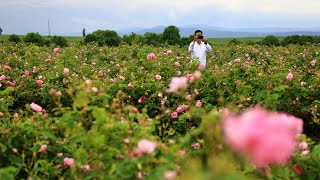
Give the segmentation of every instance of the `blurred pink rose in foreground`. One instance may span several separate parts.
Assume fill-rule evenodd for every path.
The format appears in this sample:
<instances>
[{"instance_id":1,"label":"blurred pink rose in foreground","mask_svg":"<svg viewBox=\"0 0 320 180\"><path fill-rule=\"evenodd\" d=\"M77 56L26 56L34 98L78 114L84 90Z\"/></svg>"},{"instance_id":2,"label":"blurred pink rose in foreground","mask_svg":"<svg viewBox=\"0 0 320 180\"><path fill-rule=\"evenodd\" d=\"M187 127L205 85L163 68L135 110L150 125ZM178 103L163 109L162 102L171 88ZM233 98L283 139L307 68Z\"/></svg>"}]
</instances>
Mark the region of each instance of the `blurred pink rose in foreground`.
<instances>
[{"instance_id":1,"label":"blurred pink rose in foreground","mask_svg":"<svg viewBox=\"0 0 320 180\"><path fill-rule=\"evenodd\" d=\"M180 93L180 90L184 90L186 89L188 85L187 82L187 78L185 77L173 77L171 80L171 81L169 85L169 89L167 89L167 92L172 92L178 94Z\"/></svg>"},{"instance_id":2,"label":"blurred pink rose in foreground","mask_svg":"<svg viewBox=\"0 0 320 180\"><path fill-rule=\"evenodd\" d=\"M156 142L151 141L143 139L139 141L138 144L138 148L137 152L140 156L143 153L152 154L156 148L157 146Z\"/></svg>"},{"instance_id":3,"label":"blurred pink rose in foreground","mask_svg":"<svg viewBox=\"0 0 320 180\"><path fill-rule=\"evenodd\" d=\"M274 112L268 112L261 108L250 108L238 116L230 115L226 116L223 121L223 128L226 140L227 143L236 151L244 155L256 165L256 166L261 167L267 166L271 164L282 164L286 163L294 152L297 144L296 139L297 135L302 134L303 122L301 119L287 114Z\"/></svg>"}]
</instances>

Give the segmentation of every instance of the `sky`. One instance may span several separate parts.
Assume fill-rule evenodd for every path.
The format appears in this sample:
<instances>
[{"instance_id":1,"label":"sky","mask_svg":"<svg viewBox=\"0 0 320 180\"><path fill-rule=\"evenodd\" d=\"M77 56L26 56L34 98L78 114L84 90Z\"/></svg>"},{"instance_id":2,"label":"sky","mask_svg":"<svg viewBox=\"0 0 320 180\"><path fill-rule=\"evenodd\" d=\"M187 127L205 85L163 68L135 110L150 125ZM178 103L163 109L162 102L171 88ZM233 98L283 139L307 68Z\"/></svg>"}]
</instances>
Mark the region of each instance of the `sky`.
<instances>
[{"instance_id":1,"label":"sky","mask_svg":"<svg viewBox=\"0 0 320 180\"><path fill-rule=\"evenodd\" d=\"M48 35L48 19L50 24L51 35L66 33L78 33L82 36L82 29L85 28L87 32L92 32L99 29L106 29L117 30L134 27L149 28L160 25L165 26L173 25L178 26L184 26L198 24L204 24L212 26L217 26L225 28L253 28L274 27L305 28L320 27L320 0L0 0L0 26L3 30L3 34L25 34L29 32L38 32L44 35Z\"/></svg>"}]
</instances>

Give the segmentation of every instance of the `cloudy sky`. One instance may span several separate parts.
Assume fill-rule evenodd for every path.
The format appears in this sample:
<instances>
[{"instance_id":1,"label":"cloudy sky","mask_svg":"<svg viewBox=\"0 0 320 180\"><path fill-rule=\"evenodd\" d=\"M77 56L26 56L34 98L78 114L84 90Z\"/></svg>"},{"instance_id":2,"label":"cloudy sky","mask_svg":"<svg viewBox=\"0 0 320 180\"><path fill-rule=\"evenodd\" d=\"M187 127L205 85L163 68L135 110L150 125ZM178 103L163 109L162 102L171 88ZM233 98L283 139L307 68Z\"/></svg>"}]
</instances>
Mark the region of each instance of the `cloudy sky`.
<instances>
[{"instance_id":1,"label":"cloudy sky","mask_svg":"<svg viewBox=\"0 0 320 180\"><path fill-rule=\"evenodd\" d=\"M148 28L160 25L173 25L180 26L196 24L204 24L228 28L273 27L290 27L301 28L320 27L320 0L0 0L0 26L3 30L5 34L25 34L29 32L38 32L42 34L48 34L48 20L49 18L51 29L51 34L71 33L78 32L80 36L84 27L88 33L98 29L110 29L115 30L132 27L139 27Z\"/></svg>"}]
</instances>

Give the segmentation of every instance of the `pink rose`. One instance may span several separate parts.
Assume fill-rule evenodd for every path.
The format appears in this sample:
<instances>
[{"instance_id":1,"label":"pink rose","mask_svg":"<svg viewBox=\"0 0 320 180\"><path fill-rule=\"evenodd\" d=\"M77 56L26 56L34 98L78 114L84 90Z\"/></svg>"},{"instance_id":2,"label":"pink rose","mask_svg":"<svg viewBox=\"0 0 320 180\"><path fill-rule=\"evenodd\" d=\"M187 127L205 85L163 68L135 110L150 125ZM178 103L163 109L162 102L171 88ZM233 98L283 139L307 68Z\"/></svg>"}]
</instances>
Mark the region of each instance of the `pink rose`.
<instances>
[{"instance_id":1,"label":"pink rose","mask_svg":"<svg viewBox=\"0 0 320 180\"><path fill-rule=\"evenodd\" d=\"M144 96L143 96L139 98L138 103L144 103L146 101L146 97Z\"/></svg>"},{"instance_id":2,"label":"pink rose","mask_svg":"<svg viewBox=\"0 0 320 180\"><path fill-rule=\"evenodd\" d=\"M64 157L64 165L68 167L72 166L74 163L74 159L66 157L65 159Z\"/></svg>"},{"instance_id":3,"label":"pink rose","mask_svg":"<svg viewBox=\"0 0 320 180\"><path fill-rule=\"evenodd\" d=\"M104 73L101 69L98 73L100 77L104 76Z\"/></svg>"},{"instance_id":4,"label":"pink rose","mask_svg":"<svg viewBox=\"0 0 320 180\"><path fill-rule=\"evenodd\" d=\"M198 107L202 107L202 102L199 100L197 100L196 105Z\"/></svg>"},{"instance_id":5,"label":"pink rose","mask_svg":"<svg viewBox=\"0 0 320 180\"><path fill-rule=\"evenodd\" d=\"M175 179L177 175L176 171L166 171L164 174L165 179L170 180L171 180Z\"/></svg>"},{"instance_id":6,"label":"pink rose","mask_svg":"<svg viewBox=\"0 0 320 180\"><path fill-rule=\"evenodd\" d=\"M85 172L90 170L90 166L88 165L85 165L81 166L82 170L85 171Z\"/></svg>"},{"instance_id":7,"label":"pink rose","mask_svg":"<svg viewBox=\"0 0 320 180\"><path fill-rule=\"evenodd\" d=\"M308 148L308 144L304 141L305 142L300 142L298 146L300 149L307 149Z\"/></svg>"},{"instance_id":8,"label":"pink rose","mask_svg":"<svg viewBox=\"0 0 320 180\"><path fill-rule=\"evenodd\" d=\"M134 89L134 85L130 82L129 84L128 82L128 86L130 89Z\"/></svg>"},{"instance_id":9,"label":"pink rose","mask_svg":"<svg viewBox=\"0 0 320 180\"><path fill-rule=\"evenodd\" d=\"M241 60L238 58L234 60L234 62L239 63L240 63Z\"/></svg>"},{"instance_id":10,"label":"pink rose","mask_svg":"<svg viewBox=\"0 0 320 180\"><path fill-rule=\"evenodd\" d=\"M179 94L181 90L185 90L186 89L188 85L187 82L187 78L185 77L173 77L171 80L170 84L169 85L169 90L168 88L167 92L172 92L178 94Z\"/></svg>"},{"instance_id":11,"label":"pink rose","mask_svg":"<svg viewBox=\"0 0 320 180\"><path fill-rule=\"evenodd\" d=\"M156 75L155 77L158 81L159 80L162 78L160 75Z\"/></svg>"},{"instance_id":12,"label":"pink rose","mask_svg":"<svg viewBox=\"0 0 320 180\"><path fill-rule=\"evenodd\" d=\"M200 63L198 67L198 70L200 70L204 69L205 65L201 63Z\"/></svg>"},{"instance_id":13,"label":"pink rose","mask_svg":"<svg viewBox=\"0 0 320 180\"><path fill-rule=\"evenodd\" d=\"M195 149L200 149L201 147L200 143L196 142L194 142L194 144L193 142L191 146Z\"/></svg>"},{"instance_id":14,"label":"pink rose","mask_svg":"<svg viewBox=\"0 0 320 180\"><path fill-rule=\"evenodd\" d=\"M178 116L178 112L174 112L171 114L171 118L177 118Z\"/></svg>"},{"instance_id":15,"label":"pink rose","mask_svg":"<svg viewBox=\"0 0 320 180\"><path fill-rule=\"evenodd\" d=\"M155 59L156 57L154 53L151 53L147 55L147 60Z\"/></svg>"},{"instance_id":16,"label":"pink rose","mask_svg":"<svg viewBox=\"0 0 320 180\"><path fill-rule=\"evenodd\" d=\"M30 106L30 108L36 112L42 112L43 108L40 106L34 103L31 103Z\"/></svg>"},{"instance_id":17,"label":"pink rose","mask_svg":"<svg viewBox=\"0 0 320 180\"><path fill-rule=\"evenodd\" d=\"M293 74L290 72L286 77L287 80L291 81L293 77Z\"/></svg>"},{"instance_id":18,"label":"pink rose","mask_svg":"<svg viewBox=\"0 0 320 180\"><path fill-rule=\"evenodd\" d=\"M296 136L302 133L303 123L301 119L287 114L274 112L268 112L261 108L250 108L238 116L230 115L225 116L223 123L223 129L226 141L231 147L233 149L241 154L245 155L249 160L259 167L264 167L273 164L286 164L296 149Z\"/></svg>"},{"instance_id":19,"label":"pink rose","mask_svg":"<svg viewBox=\"0 0 320 180\"><path fill-rule=\"evenodd\" d=\"M69 69L68 68L64 68L63 71L63 72L66 76L69 72Z\"/></svg>"},{"instance_id":20,"label":"pink rose","mask_svg":"<svg viewBox=\"0 0 320 180\"><path fill-rule=\"evenodd\" d=\"M176 67L177 66L181 66L179 62L175 62Z\"/></svg>"},{"instance_id":21,"label":"pink rose","mask_svg":"<svg viewBox=\"0 0 320 180\"><path fill-rule=\"evenodd\" d=\"M146 153L148 154L152 154L156 148L157 146L158 145L154 142L148 140L142 139L144 140L140 140L138 143L138 151L137 149L138 154Z\"/></svg>"},{"instance_id":22,"label":"pink rose","mask_svg":"<svg viewBox=\"0 0 320 180\"><path fill-rule=\"evenodd\" d=\"M45 144L41 146L39 152L45 152L47 149L47 145Z\"/></svg>"},{"instance_id":23,"label":"pink rose","mask_svg":"<svg viewBox=\"0 0 320 180\"><path fill-rule=\"evenodd\" d=\"M6 78L6 76L2 75L0 76L0 80L5 80Z\"/></svg>"},{"instance_id":24,"label":"pink rose","mask_svg":"<svg viewBox=\"0 0 320 180\"><path fill-rule=\"evenodd\" d=\"M316 60L313 60L310 62L312 66L315 66L316 64Z\"/></svg>"},{"instance_id":25,"label":"pink rose","mask_svg":"<svg viewBox=\"0 0 320 180\"><path fill-rule=\"evenodd\" d=\"M53 52L58 52L59 50L59 48L55 48L54 47Z\"/></svg>"}]
</instances>

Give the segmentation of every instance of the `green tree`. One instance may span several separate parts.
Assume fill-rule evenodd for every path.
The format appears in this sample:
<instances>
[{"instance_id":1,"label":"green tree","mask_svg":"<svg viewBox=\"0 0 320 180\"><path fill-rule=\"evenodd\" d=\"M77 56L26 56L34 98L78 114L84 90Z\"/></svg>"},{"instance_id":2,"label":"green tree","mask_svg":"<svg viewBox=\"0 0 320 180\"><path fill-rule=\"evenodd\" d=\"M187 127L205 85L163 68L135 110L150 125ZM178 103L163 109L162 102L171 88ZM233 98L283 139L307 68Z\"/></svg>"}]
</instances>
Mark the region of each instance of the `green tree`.
<instances>
[{"instance_id":1,"label":"green tree","mask_svg":"<svg viewBox=\"0 0 320 180\"><path fill-rule=\"evenodd\" d=\"M117 46L119 45L121 41L121 37L115 31L111 30L99 30L95 31L91 34L87 35L84 40L85 43L93 42L93 41L98 43L99 46L107 45L110 46Z\"/></svg>"},{"instance_id":2,"label":"green tree","mask_svg":"<svg viewBox=\"0 0 320 180\"><path fill-rule=\"evenodd\" d=\"M160 46L161 42L161 35L151 32L146 32L143 36L143 43L149 45Z\"/></svg>"},{"instance_id":3,"label":"green tree","mask_svg":"<svg viewBox=\"0 0 320 180\"><path fill-rule=\"evenodd\" d=\"M43 36L42 36L38 33L30 32L32 33L26 33L28 34L24 37L23 41L24 39L24 42L28 43L32 43L39 46L44 46L46 43L46 41Z\"/></svg>"},{"instance_id":4,"label":"green tree","mask_svg":"<svg viewBox=\"0 0 320 180\"><path fill-rule=\"evenodd\" d=\"M231 39L233 40L230 40L228 44L231 45L238 45L242 43L241 41L235 38Z\"/></svg>"},{"instance_id":5,"label":"green tree","mask_svg":"<svg viewBox=\"0 0 320 180\"><path fill-rule=\"evenodd\" d=\"M162 40L163 42L167 42L170 45L180 44L181 37L179 32L180 32L179 28L178 28L175 26L171 25L171 26L166 27L163 32L162 36Z\"/></svg>"},{"instance_id":6,"label":"green tree","mask_svg":"<svg viewBox=\"0 0 320 180\"><path fill-rule=\"evenodd\" d=\"M61 36L55 36L53 37L52 37L51 41L54 45L55 43L55 46L65 47L68 46L68 42L67 39Z\"/></svg>"},{"instance_id":7,"label":"green tree","mask_svg":"<svg viewBox=\"0 0 320 180\"><path fill-rule=\"evenodd\" d=\"M13 34L9 36L8 41L12 42L17 43L21 41L20 37L17 35Z\"/></svg>"},{"instance_id":8,"label":"green tree","mask_svg":"<svg viewBox=\"0 0 320 180\"><path fill-rule=\"evenodd\" d=\"M268 35L270 36L266 36L262 41L263 46L264 45L271 46L279 46L280 44L280 42L278 38L272 35Z\"/></svg>"},{"instance_id":9,"label":"green tree","mask_svg":"<svg viewBox=\"0 0 320 180\"><path fill-rule=\"evenodd\" d=\"M0 28L0 35L1 35L3 31L1 27Z\"/></svg>"}]
</instances>

